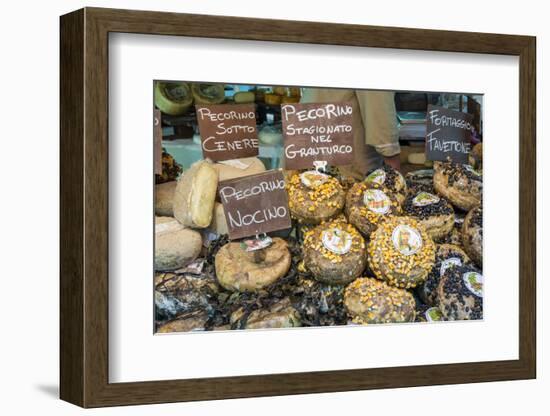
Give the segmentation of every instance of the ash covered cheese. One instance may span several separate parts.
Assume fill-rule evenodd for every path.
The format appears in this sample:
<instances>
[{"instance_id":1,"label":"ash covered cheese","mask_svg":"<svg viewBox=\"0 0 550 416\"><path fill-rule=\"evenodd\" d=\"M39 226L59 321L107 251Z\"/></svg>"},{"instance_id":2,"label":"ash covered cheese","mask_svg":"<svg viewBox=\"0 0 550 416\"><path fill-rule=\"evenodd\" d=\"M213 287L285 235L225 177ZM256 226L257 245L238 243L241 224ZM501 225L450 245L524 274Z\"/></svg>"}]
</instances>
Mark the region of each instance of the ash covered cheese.
<instances>
[{"instance_id":1,"label":"ash covered cheese","mask_svg":"<svg viewBox=\"0 0 550 416\"><path fill-rule=\"evenodd\" d=\"M456 267L466 265L470 265L471 261L465 252L458 246L451 244L438 244L436 250L435 263L425 282L417 288L418 296L428 305L437 305L437 289L441 278L447 270L452 267Z\"/></svg>"},{"instance_id":2,"label":"ash covered cheese","mask_svg":"<svg viewBox=\"0 0 550 416\"><path fill-rule=\"evenodd\" d=\"M445 318L449 320L475 320L483 318L483 277L479 270L474 267L467 265L448 268L441 278L437 289L438 299L438 306Z\"/></svg>"},{"instance_id":3,"label":"ash covered cheese","mask_svg":"<svg viewBox=\"0 0 550 416\"><path fill-rule=\"evenodd\" d=\"M447 237L453 229L455 220L455 216L454 211L450 203L446 200L432 193L424 191L420 191L410 195L405 199L403 206L404 213L409 216L416 218L425 228L429 236L436 241L440 241Z\"/></svg>"},{"instance_id":4,"label":"ash covered cheese","mask_svg":"<svg viewBox=\"0 0 550 416\"><path fill-rule=\"evenodd\" d=\"M462 225L462 240L464 249L468 254L480 268L482 267L483 257L483 211L481 206L473 207L466 216Z\"/></svg>"},{"instance_id":5,"label":"ash covered cheese","mask_svg":"<svg viewBox=\"0 0 550 416\"><path fill-rule=\"evenodd\" d=\"M480 203L482 198L482 174L471 167L472 166L447 162L434 162L434 187L438 195L442 196L449 201L456 207L464 211L468 211Z\"/></svg>"}]
</instances>

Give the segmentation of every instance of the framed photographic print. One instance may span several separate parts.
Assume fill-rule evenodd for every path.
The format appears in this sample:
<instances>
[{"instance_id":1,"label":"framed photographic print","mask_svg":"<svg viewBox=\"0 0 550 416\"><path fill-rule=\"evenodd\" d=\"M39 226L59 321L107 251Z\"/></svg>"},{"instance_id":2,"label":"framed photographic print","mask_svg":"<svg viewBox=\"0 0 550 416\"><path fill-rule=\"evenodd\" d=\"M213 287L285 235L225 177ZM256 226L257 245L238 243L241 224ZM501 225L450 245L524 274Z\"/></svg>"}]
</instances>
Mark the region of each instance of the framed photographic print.
<instances>
[{"instance_id":1,"label":"framed photographic print","mask_svg":"<svg viewBox=\"0 0 550 416\"><path fill-rule=\"evenodd\" d=\"M90 8L61 16L61 306L61 398L84 407L92 407L523 379L536 377L535 293L536 157L535 37Z\"/></svg>"}]
</instances>

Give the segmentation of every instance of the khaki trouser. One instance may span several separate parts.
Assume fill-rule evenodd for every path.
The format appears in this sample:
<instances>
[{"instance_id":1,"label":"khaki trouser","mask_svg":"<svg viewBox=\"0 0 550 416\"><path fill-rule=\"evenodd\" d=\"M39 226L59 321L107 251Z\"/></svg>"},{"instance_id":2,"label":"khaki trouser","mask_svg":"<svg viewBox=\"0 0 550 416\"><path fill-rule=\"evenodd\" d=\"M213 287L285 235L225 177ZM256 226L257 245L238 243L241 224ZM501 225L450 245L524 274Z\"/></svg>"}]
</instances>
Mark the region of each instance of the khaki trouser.
<instances>
[{"instance_id":1,"label":"khaki trouser","mask_svg":"<svg viewBox=\"0 0 550 416\"><path fill-rule=\"evenodd\" d=\"M398 140L398 127L393 92L320 88L305 88L301 101L305 103L341 102L348 101L352 103L353 109L354 149L354 165L347 167L340 167L343 172L362 179L369 170L380 167L383 162L383 157L391 157L400 153L400 148Z\"/></svg>"}]
</instances>

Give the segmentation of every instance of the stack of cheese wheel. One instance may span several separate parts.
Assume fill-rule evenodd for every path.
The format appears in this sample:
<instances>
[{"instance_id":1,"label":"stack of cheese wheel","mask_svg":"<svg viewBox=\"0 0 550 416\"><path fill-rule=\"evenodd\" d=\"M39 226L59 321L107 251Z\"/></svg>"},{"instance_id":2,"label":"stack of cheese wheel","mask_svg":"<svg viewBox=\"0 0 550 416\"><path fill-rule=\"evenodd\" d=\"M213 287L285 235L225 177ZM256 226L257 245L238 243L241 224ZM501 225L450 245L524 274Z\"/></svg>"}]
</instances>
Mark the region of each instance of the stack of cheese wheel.
<instances>
[{"instance_id":1,"label":"stack of cheese wheel","mask_svg":"<svg viewBox=\"0 0 550 416\"><path fill-rule=\"evenodd\" d=\"M320 172L314 170L293 174L287 182L287 187L290 211L293 218L304 224L317 224L335 217L342 212L345 202L345 192L336 178Z\"/></svg>"},{"instance_id":2,"label":"stack of cheese wheel","mask_svg":"<svg viewBox=\"0 0 550 416\"><path fill-rule=\"evenodd\" d=\"M416 219L409 217L390 217L383 222L371 236L368 247L369 265L375 276L393 286L404 288L413 288L425 281L435 262L435 245L423 226Z\"/></svg>"},{"instance_id":3,"label":"stack of cheese wheel","mask_svg":"<svg viewBox=\"0 0 550 416\"><path fill-rule=\"evenodd\" d=\"M304 233L303 254L305 267L310 271L316 280L331 284L346 284L353 280L361 275L366 265L366 249L364 239L356 229L342 218L323 223Z\"/></svg>"},{"instance_id":4,"label":"stack of cheese wheel","mask_svg":"<svg viewBox=\"0 0 550 416\"><path fill-rule=\"evenodd\" d=\"M394 323L405 322L413 322L415 319L415 300L411 293L406 290L391 286L386 283L376 279L367 277L365 278L358 278L346 287L344 297L344 303L347 311L353 322L351 323L362 324Z\"/></svg>"},{"instance_id":5,"label":"stack of cheese wheel","mask_svg":"<svg viewBox=\"0 0 550 416\"><path fill-rule=\"evenodd\" d=\"M437 193L451 202L456 207L464 211L468 211L480 203L482 196L482 176L480 172L473 169L470 165L466 165L448 162L434 162L434 187Z\"/></svg>"},{"instance_id":6,"label":"stack of cheese wheel","mask_svg":"<svg viewBox=\"0 0 550 416\"><path fill-rule=\"evenodd\" d=\"M406 199L403 205L404 214L416 218L424 227L431 238L435 241L440 241L450 234L454 226L455 217L453 208L446 200L432 193L424 191L420 191L415 194L410 194Z\"/></svg>"},{"instance_id":7,"label":"stack of cheese wheel","mask_svg":"<svg viewBox=\"0 0 550 416\"><path fill-rule=\"evenodd\" d=\"M346 198L346 212L349 222L352 224L367 238L376 230L379 224L389 216L394 215L399 215L402 211L400 203L395 195L385 188L383 188L375 182L363 182L354 184L348 192Z\"/></svg>"}]
</instances>

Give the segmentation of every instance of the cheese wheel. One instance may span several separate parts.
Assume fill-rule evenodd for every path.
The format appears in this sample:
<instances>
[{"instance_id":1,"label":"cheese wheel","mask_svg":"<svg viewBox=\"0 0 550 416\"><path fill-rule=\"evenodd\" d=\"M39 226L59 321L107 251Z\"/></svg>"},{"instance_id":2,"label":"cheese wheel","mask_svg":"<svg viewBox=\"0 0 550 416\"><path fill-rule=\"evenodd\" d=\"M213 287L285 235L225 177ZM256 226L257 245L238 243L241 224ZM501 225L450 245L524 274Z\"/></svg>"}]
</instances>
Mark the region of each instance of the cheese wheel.
<instances>
[{"instance_id":1,"label":"cheese wheel","mask_svg":"<svg viewBox=\"0 0 550 416\"><path fill-rule=\"evenodd\" d=\"M155 271L166 271L178 269L197 258L200 253L202 246L202 239L200 234L196 231L186 228L175 219L170 217L155 217Z\"/></svg>"},{"instance_id":2,"label":"cheese wheel","mask_svg":"<svg viewBox=\"0 0 550 416\"><path fill-rule=\"evenodd\" d=\"M304 233L303 252L304 265L311 273L315 279L321 282L335 285L349 283L361 275L365 268L367 260L365 242L363 238L351 224L346 223L344 219L340 218L329 222L326 222Z\"/></svg>"},{"instance_id":3,"label":"cheese wheel","mask_svg":"<svg viewBox=\"0 0 550 416\"><path fill-rule=\"evenodd\" d=\"M365 325L368 324L391 323L413 322L415 319L415 301L413 295L406 290L394 287L387 284L374 278L365 277L356 279L346 287L344 295L344 303L347 311L353 323Z\"/></svg>"},{"instance_id":4,"label":"cheese wheel","mask_svg":"<svg viewBox=\"0 0 550 416\"><path fill-rule=\"evenodd\" d=\"M173 216L173 201L175 190L177 185L177 181L171 181L164 183L155 185L155 214L161 216L166 216L170 217Z\"/></svg>"},{"instance_id":5,"label":"cheese wheel","mask_svg":"<svg viewBox=\"0 0 550 416\"><path fill-rule=\"evenodd\" d=\"M426 160L426 158L425 153L410 153L407 158L407 159L410 164L421 165L425 164Z\"/></svg>"},{"instance_id":6,"label":"cheese wheel","mask_svg":"<svg viewBox=\"0 0 550 416\"><path fill-rule=\"evenodd\" d=\"M221 181L248 176L266 171L265 166L261 160L256 157L248 157L250 158L245 158L229 160L213 164L214 169L218 172L218 180Z\"/></svg>"},{"instance_id":7,"label":"cheese wheel","mask_svg":"<svg viewBox=\"0 0 550 416\"><path fill-rule=\"evenodd\" d=\"M464 220L462 227L462 239L464 248L466 252L474 261L478 267L482 268L483 258L483 213L481 205L479 205L470 210Z\"/></svg>"},{"instance_id":8,"label":"cheese wheel","mask_svg":"<svg viewBox=\"0 0 550 416\"><path fill-rule=\"evenodd\" d=\"M434 187L437 193L451 202L456 207L464 211L469 211L480 203L482 199L483 186L482 179L482 173L473 169L470 165L442 162L436 162L434 165L434 175L433 179Z\"/></svg>"},{"instance_id":9,"label":"cheese wheel","mask_svg":"<svg viewBox=\"0 0 550 416\"><path fill-rule=\"evenodd\" d=\"M240 104L250 103L254 103L255 99L255 95L254 92L246 91L247 92L243 91L242 92L238 92L234 94L233 98L235 103Z\"/></svg>"},{"instance_id":10,"label":"cheese wheel","mask_svg":"<svg viewBox=\"0 0 550 416\"><path fill-rule=\"evenodd\" d=\"M228 234L228 229L224 211L223 204L216 202L214 208L214 210L211 224L208 229L219 235L224 234Z\"/></svg>"},{"instance_id":11,"label":"cheese wheel","mask_svg":"<svg viewBox=\"0 0 550 416\"><path fill-rule=\"evenodd\" d=\"M269 105L276 105L281 104L282 97L279 95L270 93L266 93L264 97L265 103Z\"/></svg>"},{"instance_id":12,"label":"cheese wheel","mask_svg":"<svg viewBox=\"0 0 550 416\"><path fill-rule=\"evenodd\" d=\"M254 310L250 314L246 314L244 309L240 308L231 315L230 320L231 325L239 329L256 329L277 328L300 327L301 323L299 312L293 307L289 298L285 298L267 307Z\"/></svg>"},{"instance_id":13,"label":"cheese wheel","mask_svg":"<svg viewBox=\"0 0 550 416\"><path fill-rule=\"evenodd\" d=\"M271 245L263 249L249 252L238 242L231 242L220 248L215 257L215 266L216 276L220 285L229 291L250 292L255 292L273 283L286 274L290 268L291 264L291 255L286 241L280 238L275 237Z\"/></svg>"},{"instance_id":14,"label":"cheese wheel","mask_svg":"<svg viewBox=\"0 0 550 416\"><path fill-rule=\"evenodd\" d=\"M220 104L224 102L225 98L225 88L224 84L215 84L199 83L195 83L191 85L191 89L195 104L202 105Z\"/></svg>"},{"instance_id":15,"label":"cheese wheel","mask_svg":"<svg viewBox=\"0 0 550 416\"><path fill-rule=\"evenodd\" d=\"M449 268L443 273L437 289L438 306L446 320L474 320L483 319L483 276L479 270L470 265L464 265Z\"/></svg>"},{"instance_id":16,"label":"cheese wheel","mask_svg":"<svg viewBox=\"0 0 550 416\"><path fill-rule=\"evenodd\" d=\"M185 172L178 182L175 190L173 204L174 217L183 225L194 228L205 228L210 225L215 201L218 182L218 174L212 163L202 160L193 164L189 170Z\"/></svg>"},{"instance_id":17,"label":"cheese wheel","mask_svg":"<svg viewBox=\"0 0 550 416\"><path fill-rule=\"evenodd\" d=\"M435 245L420 222L411 217L404 216L398 217L390 217L380 224L376 230L371 234L368 249L368 258L370 269L378 279L386 281L389 285L407 289L412 288L424 283L435 262Z\"/></svg>"},{"instance_id":18,"label":"cheese wheel","mask_svg":"<svg viewBox=\"0 0 550 416\"><path fill-rule=\"evenodd\" d=\"M182 82L160 82L155 82L154 96L155 104L162 113L175 116L184 114L189 108L193 102L193 98L189 84Z\"/></svg>"}]
</instances>

